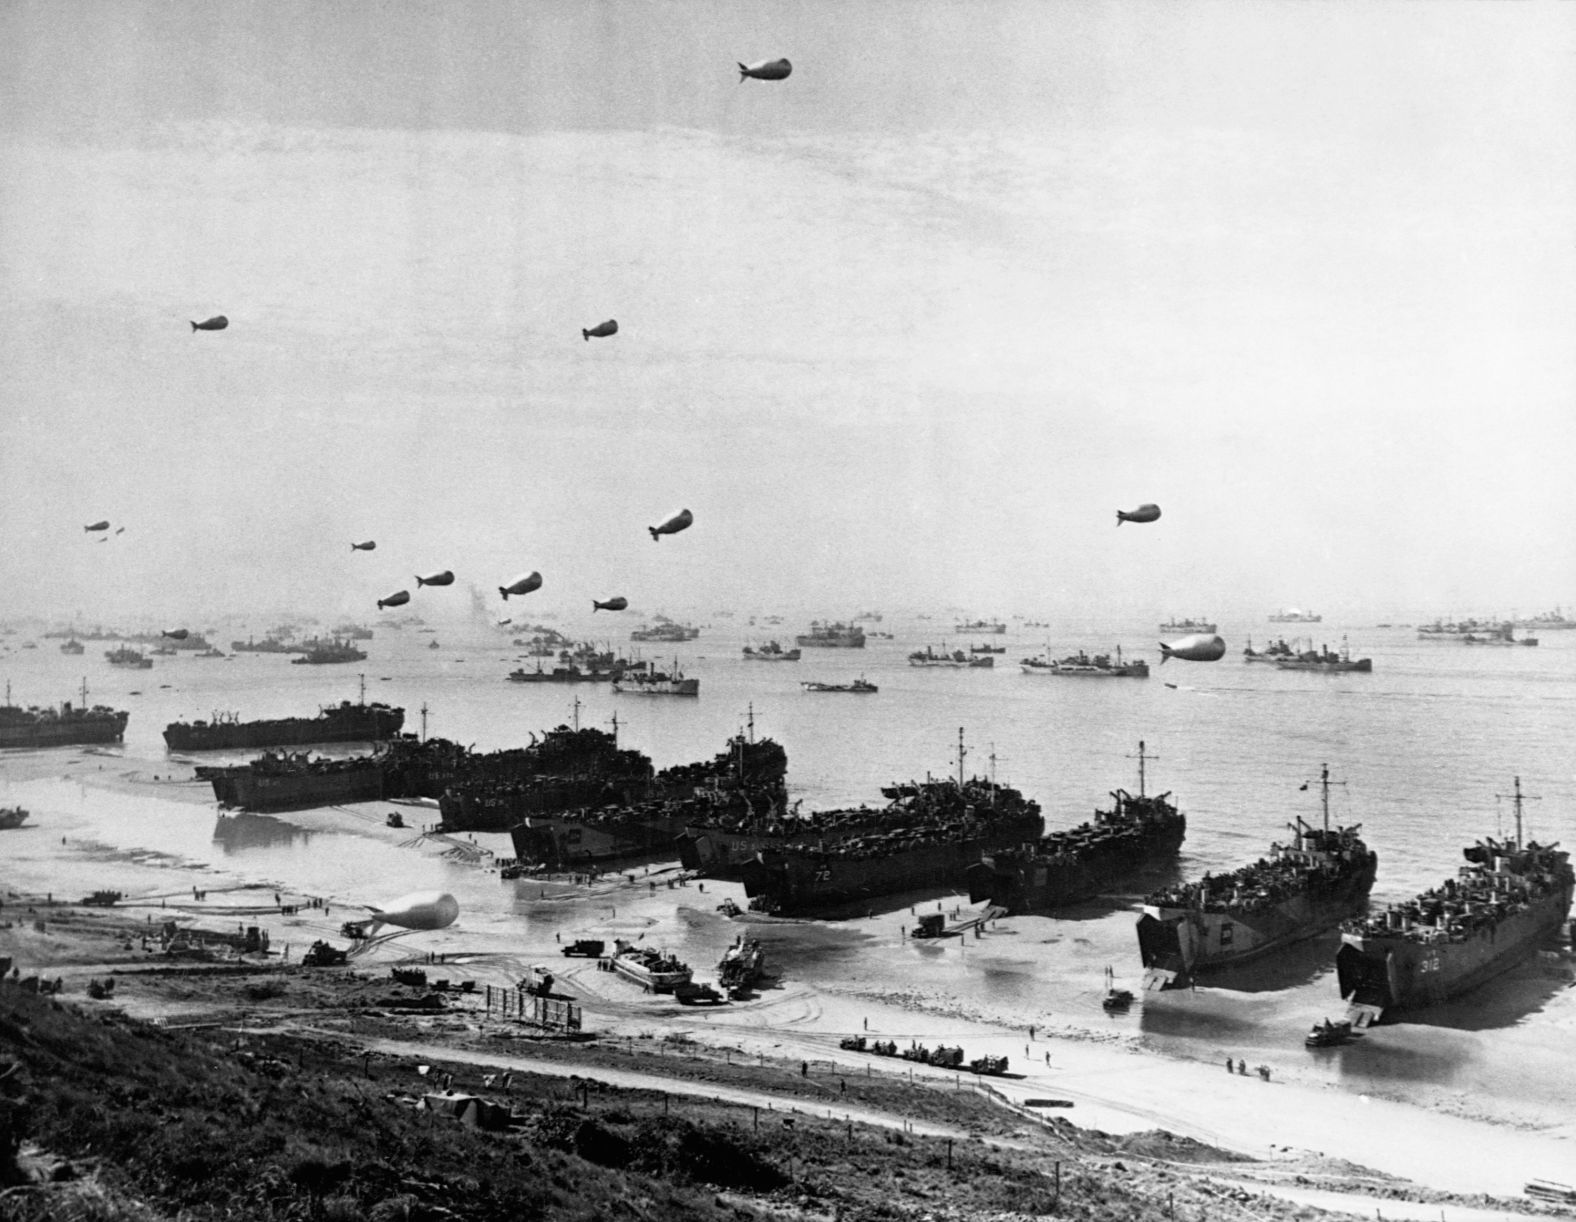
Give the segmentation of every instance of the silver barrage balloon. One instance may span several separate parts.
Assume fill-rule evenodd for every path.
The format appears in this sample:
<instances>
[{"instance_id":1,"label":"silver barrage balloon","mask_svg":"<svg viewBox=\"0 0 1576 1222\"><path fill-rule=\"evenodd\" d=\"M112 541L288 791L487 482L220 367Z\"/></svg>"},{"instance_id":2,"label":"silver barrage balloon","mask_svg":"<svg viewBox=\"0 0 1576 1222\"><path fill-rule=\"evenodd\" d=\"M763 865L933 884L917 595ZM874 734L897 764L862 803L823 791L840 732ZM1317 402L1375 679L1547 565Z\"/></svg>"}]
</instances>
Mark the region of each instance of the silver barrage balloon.
<instances>
[{"instance_id":1,"label":"silver barrage balloon","mask_svg":"<svg viewBox=\"0 0 1576 1222\"><path fill-rule=\"evenodd\" d=\"M424 576L418 575L414 578L418 587L427 586L442 587L452 585L455 579L452 571L444 570Z\"/></svg>"},{"instance_id":2,"label":"silver barrage balloon","mask_svg":"<svg viewBox=\"0 0 1576 1222\"><path fill-rule=\"evenodd\" d=\"M512 595L524 595L540 588L544 582L539 572L534 571L530 573L519 576L507 585L498 587L500 594L506 600Z\"/></svg>"},{"instance_id":3,"label":"silver barrage balloon","mask_svg":"<svg viewBox=\"0 0 1576 1222\"><path fill-rule=\"evenodd\" d=\"M220 331L226 329L228 325L228 319L222 315L217 315L201 322L191 321L192 331Z\"/></svg>"},{"instance_id":4,"label":"silver barrage balloon","mask_svg":"<svg viewBox=\"0 0 1576 1222\"><path fill-rule=\"evenodd\" d=\"M389 924L412 930L430 931L445 928L453 924L459 914L459 906L454 896L446 892L425 891L408 894L381 906L370 906L373 924Z\"/></svg>"},{"instance_id":5,"label":"silver barrage balloon","mask_svg":"<svg viewBox=\"0 0 1576 1222\"><path fill-rule=\"evenodd\" d=\"M1116 511L1117 525L1125 521L1140 523L1146 523L1158 520L1161 516L1161 509L1153 503L1145 503L1130 511Z\"/></svg>"},{"instance_id":6,"label":"silver barrage balloon","mask_svg":"<svg viewBox=\"0 0 1576 1222\"><path fill-rule=\"evenodd\" d=\"M363 550L368 551L375 550L377 544L373 539L361 542L354 542L350 545L353 551L358 550Z\"/></svg>"},{"instance_id":7,"label":"silver barrage balloon","mask_svg":"<svg viewBox=\"0 0 1576 1222\"><path fill-rule=\"evenodd\" d=\"M741 84L744 79L754 79L766 81L776 81L785 79L791 74L792 66L789 60L785 58L763 60L750 64L738 63Z\"/></svg>"},{"instance_id":8,"label":"silver barrage balloon","mask_svg":"<svg viewBox=\"0 0 1576 1222\"><path fill-rule=\"evenodd\" d=\"M95 532L107 530L110 526L109 520L102 520L95 523L83 526L86 532Z\"/></svg>"},{"instance_id":9,"label":"silver barrage balloon","mask_svg":"<svg viewBox=\"0 0 1576 1222\"><path fill-rule=\"evenodd\" d=\"M618 611L626 610L629 601L624 597L618 596L604 601L593 600L593 611L601 610Z\"/></svg>"},{"instance_id":10,"label":"silver barrage balloon","mask_svg":"<svg viewBox=\"0 0 1576 1222\"><path fill-rule=\"evenodd\" d=\"M409 592L405 590L399 590L383 599L378 600L377 605L380 610L387 607L400 606L409 603L411 597Z\"/></svg>"},{"instance_id":11,"label":"silver barrage balloon","mask_svg":"<svg viewBox=\"0 0 1576 1222\"><path fill-rule=\"evenodd\" d=\"M161 634L162 636L176 640L186 640L189 635L189 630L185 628L165 629Z\"/></svg>"},{"instance_id":12,"label":"silver barrage balloon","mask_svg":"<svg viewBox=\"0 0 1576 1222\"><path fill-rule=\"evenodd\" d=\"M1170 643L1160 642L1162 665L1169 658L1205 662L1216 661L1223 657L1227 648L1224 639L1217 634L1201 633L1187 636Z\"/></svg>"},{"instance_id":13,"label":"silver barrage balloon","mask_svg":"<svg viewBox=\"0 0 1576 1222\"><path fill-rule=\"evenodd\" d=\"M609 319L590 328L582 329L582 338L588 342L590 338L596 338L609 337L618 333L618 325L616 320Z\"/></svg>"},{"instance_id":14,"label":"silver barrage balloon","mask_svg":"<svg viewBox=\"0 0 1576 1222\"><path fill-rule=\"evenodd\" d=\"M675 534L686 529L693 524L694 519L691 511L686 508L681 510L656 527L647 527L654 541L658 540L663 534Z\"/></svg>"}]
</instances>

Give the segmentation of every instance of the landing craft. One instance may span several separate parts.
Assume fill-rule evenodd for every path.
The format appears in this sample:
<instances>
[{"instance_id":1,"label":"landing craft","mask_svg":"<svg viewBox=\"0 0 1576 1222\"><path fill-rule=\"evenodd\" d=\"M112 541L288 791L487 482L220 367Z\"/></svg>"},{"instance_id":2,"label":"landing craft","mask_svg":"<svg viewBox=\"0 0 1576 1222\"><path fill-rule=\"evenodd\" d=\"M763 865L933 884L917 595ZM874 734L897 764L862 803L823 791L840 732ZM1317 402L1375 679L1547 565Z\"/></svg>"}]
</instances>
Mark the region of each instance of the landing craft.
<instances>
[{"instance_id":1,"label":"landing craft","mask_svg":"<svg viewBox=\"0 0 1576 1222\"><path fill-rule=\"evenodd\" d=\"M1153 522L1161 517L1161 510L1156 504L1146 503L1131 511L1116 511L1117 523L1118 527L1124 520L1139 523Z\"/></svg>"},{"instance_id":2,"label":"landing craft","mask_svg":"<svg viewBox=\"0 0 1576 1222\"><path fill-rule=\"evenodd\" d=\"M171 629L163 630L161 635L168 638L178 640L184 640L188 638L189 634L189 630L184 628Z\"/></svg>"},{"instance_id":3,"label":"landing craft","mask_svg":"<svg viewBox=\"0 0 1576 1222\"><path fill-rule=\"evenodd\" d=\"M114 533L118 535L125 532L126 527L121 527L116 529Z\"/></svg>"},{"instance_id":4,"label":"landing craft","mask_svg":"<svg viewBox=\"0 0 1576 1222\"><path fill-rule=\"evenodd\" d=\"M1169 658L1206 662L1219 660L1226 652L1226 642L1217 634L1194 634L1182 638L1172 644L1160 643L1162 665Z\"/></svg>"},{"instance_id":5,"label":"landing craft","mask_svg":"<svg viewBox=\"0 0 1576 1222\"><path fill-rule=\"evenodd\" d=\"M749 65L739 63L740 81L750 78L767 81L785 80L790 74L793 68L787 58L759 61Z\"/></svg>"},{"instance_id":6,"label":"landing craft","mask_svg":"<svg viewBox=\"0 0 1576 1222\"><path fill-rule=\"evenodd\" d=\"M218 315L201 322L191 321L192 332L200 331L220 331L226 329L228 325L228 320L224 315Z\"/></svg>"},{"instance_id":7,"label":"landing craft","mask_svg":"<svg viewBox=\"0 0 1576 1222\"><path fill-rule=\"evenodd\" d=\"M386 607L400 606L409 603L411 597L408 591L400 590L383 599L378 600L377 605L380 610Z\"/></svg>"},{"instance_id":8,"label":"landing craft","mask_svg":"<svg viewBox=\"0 0 1576 1222\"><path fill-rule=\"evenodd\" d=\"M419 575L415 577L418 587L425 586L447 586L453 584L454 578L452 571L444 570L424 577Z\"/></svg>"},{"instance_id":9,"label":"landing craft","mask_svg":"<svg viewBox=\"0 0 1576 1222\"><path fill-rule=\"evenodd\" d=\"M583 339L588 342L590 338L595 337L599 338L612 336L618 332L618 325L616 320L609 319L589 329L582 329Z\"/></svg>"},{"instance_id":10,"label":"landing craft","mask_svg":"<svg viewBox=\"0 0 1576 1222\"><path fill-rule=\"evenodd\" d=\"M95 532L107 530L111 524L108 520L103 520L83 527L86 532Z\"/></svg>"},{"instance_id":11,"label":"landing craft","mask_svg":"<svg viewBox=\"0 0 1576 1222\"><path fill-rule=\"evenodd\" d=\"M352 550L363 550L368 551L375 550L377 543L373 540L368 540L363 542L353 542L351 545Z\"/></svg>"},{"instance_id":12,"label":"landing craft","mask_svg":"<svg viewBox=\"0 0 1576 1222\"><path fill-rule=\"evenodd\" d=\"M529 574L520 576L508 585L499 587L500 594L506 600L512 595L523 595L540 588L544 582L539 572L534 571Z\"/></svg>"},{"instance_id":13,"label":"landing craft","mask_svg":"<svg viewBox=\"0 0 1576 1222\"><path fill-rule=\"evenodd\" d=\"M692 513L686 507L657 527L647 527L654 541L658 541L661 535L668 534L675 534L691 526L694 519Z\"/></svg>"},{"instance_id":14,"label":"landing craft","mask_svg":"<svg viewBox=\"0 0 1576 1222\"><path fill-rule=\"evenodd\" d=\"M604 601L593 600L593 611L602 610L621 611L627 608L628 604L627 598L620 596Z\"/></svg>"},{"instance_id":15,"label":"landing craft","mask_svg":"<svg viewBox=\"0 0 1576 1222\"><path fill-rule=\"evenodd\" d=\"M406 929L428 931L446 928L456 920L459 913L459 906L455 898L447 892L428 891L408 894L381 906L369 906L372 916L372 925L387 924L396 925Z\"/></svg>"}]
</instances>

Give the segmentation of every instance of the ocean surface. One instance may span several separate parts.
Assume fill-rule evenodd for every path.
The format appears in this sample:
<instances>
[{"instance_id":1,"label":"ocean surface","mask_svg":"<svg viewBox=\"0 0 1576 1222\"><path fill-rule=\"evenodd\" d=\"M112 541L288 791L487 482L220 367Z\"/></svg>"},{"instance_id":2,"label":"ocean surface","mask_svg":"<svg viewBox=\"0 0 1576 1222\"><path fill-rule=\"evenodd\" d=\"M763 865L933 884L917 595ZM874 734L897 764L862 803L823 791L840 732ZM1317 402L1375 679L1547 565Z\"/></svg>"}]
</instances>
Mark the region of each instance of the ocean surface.
<instances>
[{"instance_id":1,"label":"ocean surface","mask_svg":"<svg viewBox=\"0 0 1576 1222\"><path fill-rule=\"evenodd\" d=\"M1374 903L1403 899L1455 873L1463 845L1513 833L1512 785L1521 778L1527 836L1576 847L1576 632L1544 632L1537 648L1483 648L1418 639L1412 626L1220 624L1230 650L1219 663L1158 662L1156 624L1131 620L1030 629L1013 620L1006 636L958 635L952 615L890 616L865 628L894 634L857 650L806 650L800 663L746 663L740 649L807 630L796 616L774 626L716 612L693 616L702 636L682 646L630 645L628 616L548 620L561 630L679 666L702 681L698 699L614 695L607 687L509 684L508 670L535 662L489 622L379 627L362 664L294 666L286 655L159 658L149 672L109 668L101 641L72 658L35 630L0 637L0 671L17 705L74 699L85 675L91 701L132 710L124 747L0 753L0 804L29 807L30 827L0 836L0 887L75 895L109 885L141 898L249 886L323 896L346 909L437 886L460 897L462 918L432 946L551 947L554 935L601 936L638 928L699 967L711 965L739 929L715 913L715 901L743 890L725 883L575 901L530 882L507 883L438 843L384 827L389 804L221 818L190 765L233 755L167 756L160 735L167 722L231 710L244 718L310 714L321 704L365 696L405 707L409 729L488 749L519 745L553 725L618 726L619 741L665 766L714 756L742 728L787 748L790 795L808 810L880 801L880 785L956 771L961 731L967 771L1017 787L1041 803L1049 829L1081 823L1119 786L1137 792L1142 741L1148 792L1169 791L1189 818L1180 860L1123 892L1054 917L1009 917L973 938L916 946L900 934L915 910L966 905L966 896L901 895L860 920L755 925L784 975L832 989L1130 1042L1161 1055L1209 1060L1242 1055L1343 1090L1373 1092L1558 1127L1576 1119L1566 1052L1576 1020L1568 963L1535 960L1471 995L1379 1029L1351 1047L1306 1055L1300 1040L1308 1022L1342 1012L1333 974L1334 936L1310 941L1267 964L1212 978L1195 991L1146 996L1125 1016L1107 1016L1098 1005L1105 969L1135 989L1141 974L1133 923L1144 890L1169 879L1231 869L1263 855L1297 817L1321 820L1319 772L1329 766L1331 821L1357 825L1380 857ZM1312 633L1312 640L1374 659L1372 674L1309 675L1241 661L1243 644ZM1091 680L1023 675L1016 662L1049 646L1053 655L1114 650L1150 661L1149 679ZM1006 644L993 670L937 671L907 666L910 649ZM868 696L805 693L801 680L845 682L862 675L881 689ZM218 647L267 628L261 623L212 630ZM477 844L506 856L506 836L476 836ZM412 826L436 816L405 807Z\"/></svg>"}]
</instances>

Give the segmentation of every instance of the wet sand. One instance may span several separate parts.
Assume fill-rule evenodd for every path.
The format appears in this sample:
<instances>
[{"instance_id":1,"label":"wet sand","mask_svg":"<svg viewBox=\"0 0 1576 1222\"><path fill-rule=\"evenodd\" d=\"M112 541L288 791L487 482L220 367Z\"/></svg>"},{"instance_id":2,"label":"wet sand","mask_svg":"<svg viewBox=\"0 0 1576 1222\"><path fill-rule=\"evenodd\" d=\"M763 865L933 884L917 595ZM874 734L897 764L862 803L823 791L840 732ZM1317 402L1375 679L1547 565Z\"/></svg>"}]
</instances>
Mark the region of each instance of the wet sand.
<instances>
[{"instance_id":1,"label":"wet sand","mask_svg":"<svg viewBox=\"0 0 1576 1222\"><path fill-rule=\"evenodd\" d=\"M585 1007L587 1026L610 1036L679 1035L752 1054L826 1061L859 1073L872 1058L837 1047L844 1035L962 1046L967 1056L1006 1055L1012 1076L992 1082L1011 1099L1065 1098L1074 1124L1120 1133L1157 1127L1266 1160L1326 1157L1451 1192L1517 1196L1527 1179L1554 1177L1576 1162L1567 1073L1532 1090L1463 1091L1447 1070L1430 1077L1429 1058L1446 1058L1459 1031L1408 1023L1368 1035L1387 1061L1412 1052L1414 1081L1390 1072L1335 1076L1299 1043L1306 1025L1274 990L1246 994L1217 988L1141 1001L1116 1019L1100 1011L1101 964L1109 958L1131 971L1130 912L1097 910L1072 919L1033 917L1000 920L979 934L919 947L903 936L914 915L906 906L848 922L729 920L715 910L723 899L745 900L737 884L681 880L671 862L582 883L561 879L504 883L490 872L491 853L507 854L507 836L432 837L386 826L387 802L269 816L286 832L321 837L303 850L313 870L323 868L317 844L401 853L462 883L462 919L448 930L394 939L358 957L364 968L443 955L453 976L511 986L531 963L546 963ZM78 833L93 820L40 808L31 827L6 834L5 916L15 912L15 897L77 886L83 878L124 893L123 914L231 929L254 922L268 929L274 951L298 954L318 936L343 944L339 926L388 888L356 878L354 863L342 861L338 888L292 888L271 869L293 858L264 857L270 875L250 876L246 853L205 864L174 854L116 847ZM740 933L761 939L781 980L744 1002L700 1011L641 994L632 984L558 952L572 936L623 937L677 950L707 980L718 952ZM213 825L212 793L180 764L85 752L9 753L0 766L11 790L66 776L92 792L85 803L154 801L161 817ZM1253 1047L1257 1026L1233 1018L1237 1010L1274 1011L1285 1038L1270 1050ZM1226 1073L1224 1054L1270 1065L1270 1079ZM44 954L42 939L24 928L3 931L20 954ZM290 905L320 895L327 905L281 915L273 898ZM398 807L408 823L421 823L421 808ZM1514 1026L1492 1036L1528 1040ZM1570 1007L1569 989L1546 1004ZM1334 1050L1356 1058L1375 1049Z\"/></svg>"}]
</instances>

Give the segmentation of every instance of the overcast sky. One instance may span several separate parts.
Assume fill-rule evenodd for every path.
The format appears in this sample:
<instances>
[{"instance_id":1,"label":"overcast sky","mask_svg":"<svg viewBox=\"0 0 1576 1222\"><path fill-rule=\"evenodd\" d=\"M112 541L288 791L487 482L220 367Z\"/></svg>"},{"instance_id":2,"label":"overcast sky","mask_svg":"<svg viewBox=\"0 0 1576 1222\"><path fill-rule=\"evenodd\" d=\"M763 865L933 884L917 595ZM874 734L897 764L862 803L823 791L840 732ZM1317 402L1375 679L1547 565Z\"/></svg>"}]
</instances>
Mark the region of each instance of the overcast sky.
<instances>
[{"instance_id":1,"label":"overcast sky","mask_svg":"<svg viewBox=\"0 0 1576 1222\"><path fill-rule=\"evenodd\" d=\"M184 617L257 608L373 613L372 601L439 567L487 589L538 568L543 611L623 593L636 608L824 611L954 605L982 614L1251 616L1294 604L1361 619L1539 611L1576 602L1576 4L827 3L106 3L0 6L0 614ZM788 81L739 83L736 60L790 57ZM697 519L691 531L653 545L644 528L684 505ZM1158 524L1114 527L1115 509L1159 502ZM100 544L81 527L103 517L126 530ZM193 335L187 321L221 313L230 329ZM580 329L612 317L620 334L586 343Z\"/></svg>"}]
</instances>

